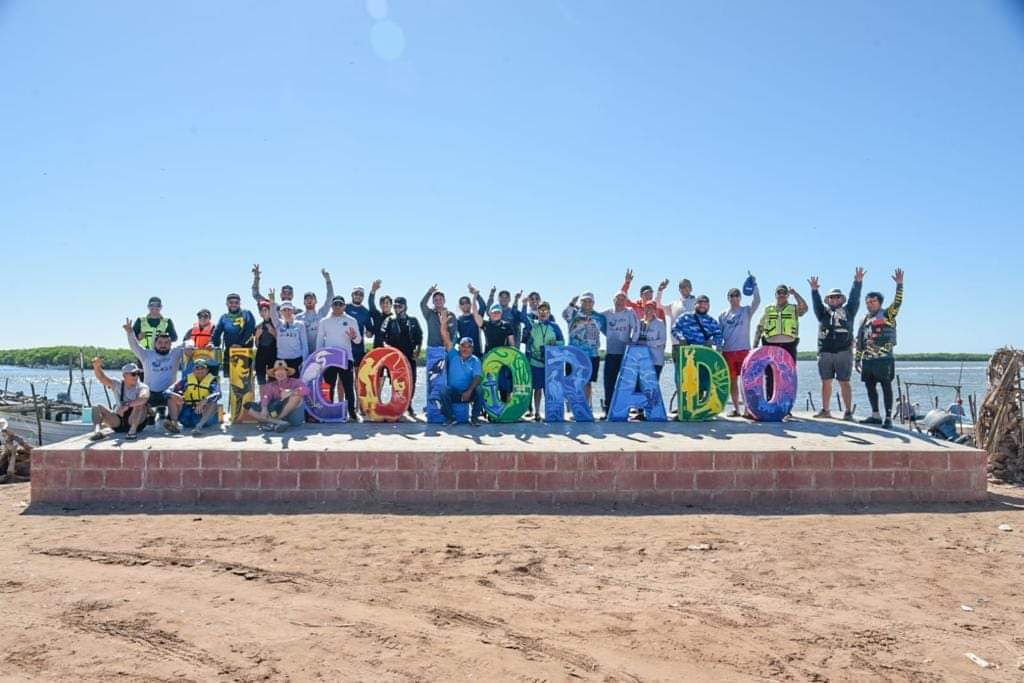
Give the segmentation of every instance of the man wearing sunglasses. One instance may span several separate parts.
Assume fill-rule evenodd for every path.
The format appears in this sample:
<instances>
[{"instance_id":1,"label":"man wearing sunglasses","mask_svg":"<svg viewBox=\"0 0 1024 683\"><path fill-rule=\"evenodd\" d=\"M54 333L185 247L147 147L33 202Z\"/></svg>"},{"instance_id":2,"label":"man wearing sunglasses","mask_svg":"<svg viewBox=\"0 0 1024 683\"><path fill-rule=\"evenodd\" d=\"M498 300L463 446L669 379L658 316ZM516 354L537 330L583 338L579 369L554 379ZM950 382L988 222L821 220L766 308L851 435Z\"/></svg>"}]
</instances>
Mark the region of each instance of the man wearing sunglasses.
<instances>
[{"instance_id":1,"label":"man wearing sunglasses","mask_svg":"<svg viewBox=\"0 0 1024 683\"><path fill-rule=\"evenodd\" d=\"M327 348L337 348L346 350L352 355L354 345L362 343L362 336L359 331L359 325L356 319L346 313L346 302L343 296L338 295L332 298L330 315L320 321L317 338L316 350ZM335 400L337 384L340 376L351 422L358 422L354 389L354 363L347 368L330 367L325 370L323 377L330 387L330 400Z\"/></svg>"},{"instance_id":2,"label":"man wearing sunglasses","mask_svg":"<svg viewBox=\"0 0 1024 683\"><path fill-rule=\"evenodd\" d=\"M162 316L162 302L160 298L155 296L148 299L148 315L136 318L132 326L135 337L144 349L153 349L153 342L158 334L167 334L172 342L177 341L178 337L172 320Z\"/></svg>"},{"instance_id":3,"label":"man wearing sunglasses","mask_svg":"<svg viewBox=\"0 0 1024 683\"><path fill-rule=\"evenodd\" d=\"M742 291L735 287L728 291L729 309L719 315L718 321L721 327L723 338L722 352L728 365L731 381L731 396L734 408L730 416L736 417L740 416L739 399L739 376L743 363L751 348L750 325L753 316L760 304L760 294L755 280L753 284L752 300L749 305L742 305Z\"/></svg>"},{"instance_id":4,"label":"man wearing sunglasses","mask_svg":"<svg viewBox=\"0 0 1024 683\"><path fill-rule=\"evenodd\" d=\"M256 325L255 318L251 312L241 308L241 296L236 293L231 293L226 298L227 312L221 315L214 329L212 340L213 346L223 348L223 376L230 376L229 364L230 348L252 348Z\"/></svg>"},{"instance_id":5,"label":"man wearing sunglasses","mask_svg":"<svg viewBox=\"0 0 1024 683\"><path fill-rule=\"evenodd\" d=\"M409 417L415 417L415 412L411 402L415 392L417 360L423 343L423 332L419 322L416 318L408 315L407 299L400 296L394 298L393 309L393 315L385 320L383 324L383 344L400 350L410 363L411 368L410 405L408 411Z\"/></svg>"}]
</instances>

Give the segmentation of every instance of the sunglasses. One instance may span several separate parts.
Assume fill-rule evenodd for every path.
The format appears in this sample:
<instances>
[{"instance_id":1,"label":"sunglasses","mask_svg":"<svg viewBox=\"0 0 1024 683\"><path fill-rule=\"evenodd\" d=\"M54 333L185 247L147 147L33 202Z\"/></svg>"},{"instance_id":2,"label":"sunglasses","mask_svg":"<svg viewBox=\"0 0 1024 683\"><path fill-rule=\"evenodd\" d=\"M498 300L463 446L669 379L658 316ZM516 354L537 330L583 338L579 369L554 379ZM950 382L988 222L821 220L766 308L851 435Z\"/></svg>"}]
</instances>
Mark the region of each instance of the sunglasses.
<instances>
[{"instance_id":1,"label":"sunglasses","mask_svg":"<svg viewBox=\"0 0 1024 683\"><path fill-rule=\"evenodd\" d=\"M199 317L197 318L204 318L209 319L211 316L208 314L201 314L197 316Z\"/></svg>"},{"instance_id":2,"label":"sunglasses","mask_svg":"<svg viewBox=\"0 0 1024 683\"><path fill-rule=\"evenodd\" d=\"M343 307L346 305L343 303L332 303L332 307Z\"/></svg>"}]
</instances>

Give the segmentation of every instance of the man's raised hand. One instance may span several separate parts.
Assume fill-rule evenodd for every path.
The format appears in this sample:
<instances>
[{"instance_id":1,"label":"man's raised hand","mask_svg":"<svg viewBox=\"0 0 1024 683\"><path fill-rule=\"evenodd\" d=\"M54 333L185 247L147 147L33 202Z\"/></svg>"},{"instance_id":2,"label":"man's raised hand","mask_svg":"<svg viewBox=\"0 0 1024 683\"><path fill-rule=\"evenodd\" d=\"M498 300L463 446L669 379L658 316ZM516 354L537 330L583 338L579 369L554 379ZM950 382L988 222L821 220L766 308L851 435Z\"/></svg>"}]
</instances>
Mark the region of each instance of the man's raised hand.
<instances>
[{"instance_id":1,"label":"man's raised hand","mask_svg":"<svg viewBox=\"0 0 1024 683\"><path fill-rule=\"evenodd\" d=\"M259 264L258 263L253 265L251 273L257 278L261 277L261 272Z\"/></svg>"},{"instance_id":2,"label":"man's raised hand","mask_svg":"<svg viewBox=\"0 0 1024 683\"><path fill-rule=\"evenodd\" d=\"M377 279L372 282L371 287L371 293L374 292L378 291L381 286L382 282L381 279Z\"/></svg>"},{"instance_id":3,"label":"man's raised hand","mask_svg":"<svg viewBox=\"0 0 1024 683\"><path fill-rule=\"evenodd\" d=\"M866 273L865 269L862 267L857 267L855 271L855 282L862 282Z\"/></svg>"},{"instance_id":4,"label":"man's raised hand","mask_svg":"<svg viewBox=\"0 0 1024 683\"><path fill-rule=\"evenodd\" d=\"M899 285L902 285L904 281L904 272L901 268L897 268L894 273L892 277L895 282Z\"/></svg>"},{"instance_id":5,"label":"man's raised hand","mask_svg":"<svg viewBox=\"0 0 1024 683\"><path fill-rule=\"evenodd\" d=\"M808 279L808 282L812 290L819 290L819 279L817 276L813 276Z\"/></svg>"},{"instance_id":6,"label":"man's raised hand","mask_svg":"<svg viewBox=\"0 0 1024 683\"><path fill-rule=\"evenodd\" d=\"M126 318L125 321L124 325L122 326L125 332L132 332L133 327L130 318Z\"/></svg>"}]
</instances>

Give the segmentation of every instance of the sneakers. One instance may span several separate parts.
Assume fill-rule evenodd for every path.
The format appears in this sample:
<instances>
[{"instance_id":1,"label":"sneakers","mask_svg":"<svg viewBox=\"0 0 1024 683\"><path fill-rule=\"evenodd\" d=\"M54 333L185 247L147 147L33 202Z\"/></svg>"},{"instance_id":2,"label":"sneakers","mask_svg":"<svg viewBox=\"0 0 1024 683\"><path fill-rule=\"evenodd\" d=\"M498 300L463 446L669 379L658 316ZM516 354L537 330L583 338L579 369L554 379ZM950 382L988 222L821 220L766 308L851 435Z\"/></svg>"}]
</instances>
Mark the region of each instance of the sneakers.
<instances>
[{"instance_id":1,"label":"sneakers","mask_svg":"<svg viewBox=\"0 0 1024 683\"><path fill-rule=\"evenodd\" d=\"M475 417L472 417L470 421L470 425L476 427L480 426L481 422L479 418Z\"/></svg>"},{"instance_id":2,"label":"sneakers","mask_svg":"<svg viewBox=\"0 0 1024 683\"><path fill-rule=\"evenodd\" d=\"M822 409L813 415L814 418L818 418L831 419L832 415L830 411L825 409Z\"/></svg>"},{"instance_id":3,"label":"sneakers","mask_svg":"<svg viewBox=\"0 0 1024 683\"><path fill-rule=\"evenodd\" d=\"M891 429L893 425L890 417L886 417L883 422L882 424L883 428L887 429Z\"/></svg>"},{"instance_id":4,"label":"sneakers","mask_svg":"<svg viewBox=\"0 0 1024 683\"><path fill-rule=\"evenodd\" d=\"M842 420L848 422L853 422L854 420L854 415L852 411L845 411Z\"/></svg>"},{"instance_id":5,"label":"sneakers","mask_svg":"<svg viewBox=\"0 0 1024 683\"><path fill-rule=\"evenodd\" d=\"M445 426L449 427L454 426L458 423L457 422L454 418L450 418L445 421Z\"/></svg>"},{"instance_id":6,"label":"sneakers","mask_svg":"<svg viewBox=\"0 0 1024 683\"><path fill-rule=\"evenodd\" d=\"M874 425L881 425L882 421L880 417L876 416L870 416L867 418L861 419L859 424Z\"/></svg>"},{"instance_id":7,"label":"sneakers","mask_svg":"<svg viewBox=\"0 0 1024 683\"><path fill-rule=\"evenodd\" d=\"M96 430L88 437L90 441L99 441L105 438L106 436L102 430Z\"/></svg>"},{"instance_id":8,"label":"sneakers","mask_svg":"<svg viewBox=\"0 0 1024 683\"><path fill-rule=\"evenodd\" d=\"M163 425L166 432L170 434L176 434L180 432L180 428L177 422L169 419L165 419Z\"/></svg>"}]
</instances>

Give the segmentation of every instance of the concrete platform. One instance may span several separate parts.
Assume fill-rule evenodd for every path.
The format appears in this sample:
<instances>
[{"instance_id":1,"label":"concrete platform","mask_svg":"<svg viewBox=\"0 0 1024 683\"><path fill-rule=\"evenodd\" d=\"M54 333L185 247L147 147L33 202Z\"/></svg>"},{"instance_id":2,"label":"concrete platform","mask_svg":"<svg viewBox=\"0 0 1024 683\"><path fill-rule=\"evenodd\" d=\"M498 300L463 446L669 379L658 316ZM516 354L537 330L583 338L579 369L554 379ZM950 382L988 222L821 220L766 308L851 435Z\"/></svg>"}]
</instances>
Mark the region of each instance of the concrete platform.
<instances>
[{"instance_id":1,"label":"concrete platform","mask_svg":"<svg viewBox=\"0 0 1024 683\"><path fill-rule=\"evenodd\" d=\"M750 506L837 503L884 503L982 500L986 495L986 453L899 430L887 430L840 422L799 417L784 423L757 423L725 417L708 423L538 423L445 427L425 423L309 425L281 434L265 434L246 424L197 437L186 435L167 436L151 427L135 443L113 438L93 444L82 436L36 450L33 456L32 504L140 503L219 504L391 501L402 503L585 503L609 501L652 504Z\"/></svg>"}]
</instances>

